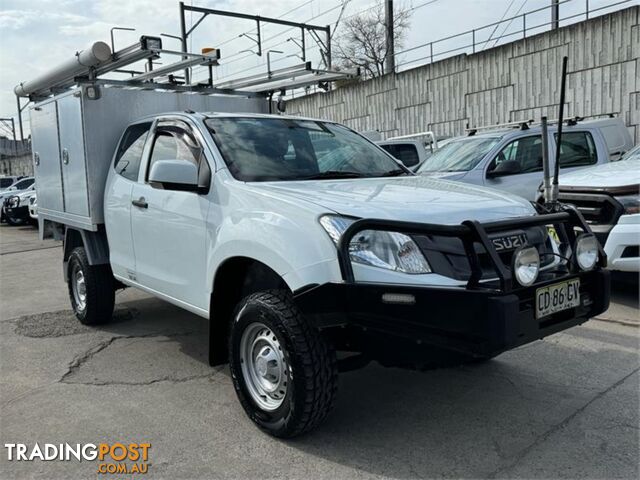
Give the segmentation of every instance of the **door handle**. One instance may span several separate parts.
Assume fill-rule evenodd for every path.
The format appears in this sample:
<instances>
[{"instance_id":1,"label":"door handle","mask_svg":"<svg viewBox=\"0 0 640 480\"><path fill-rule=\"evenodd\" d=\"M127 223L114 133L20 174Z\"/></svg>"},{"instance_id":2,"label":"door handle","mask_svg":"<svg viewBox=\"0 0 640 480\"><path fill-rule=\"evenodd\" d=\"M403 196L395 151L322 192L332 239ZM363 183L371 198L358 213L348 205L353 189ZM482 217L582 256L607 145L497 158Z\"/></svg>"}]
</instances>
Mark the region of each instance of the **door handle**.
<instances>
[{"instance_id":1,"label":"door handle","mask_svg":"<svg viewBox=\"0 0 640 480\"><path fill-rule=\"evenodd\" d=\"M140 208L144 208L144 209L148 208L148 203L146 202L144 197L141 197L137 200L132 200L132 205L133 205Z\"/></svg>"}]
</instances>

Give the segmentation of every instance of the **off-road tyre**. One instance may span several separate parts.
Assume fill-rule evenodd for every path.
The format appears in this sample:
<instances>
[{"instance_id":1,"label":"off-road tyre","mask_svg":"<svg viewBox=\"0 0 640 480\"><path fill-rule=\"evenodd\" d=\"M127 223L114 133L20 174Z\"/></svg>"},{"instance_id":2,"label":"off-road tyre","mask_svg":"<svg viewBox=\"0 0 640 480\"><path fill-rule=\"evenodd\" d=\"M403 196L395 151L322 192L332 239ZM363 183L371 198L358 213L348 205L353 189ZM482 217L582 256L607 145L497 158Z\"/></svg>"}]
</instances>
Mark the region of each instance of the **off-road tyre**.
<instances>
[{"instance_id":1,"label":"off-road tyre","mask_svg":"<svg viewBox=\"0 0 640 480\"><path fill-rule=\"evenodd\" d=\"M70 254L67 267L68 289L71 305L75 315L80 322L86 325L95 325L107 323L112 320L115 300L114 278L108 265L90 265L84 247L76 247ZM78 288L75 276L79 270L82 274L84 282L84 305L79 301L74 289Z\"/></svg>"},{"instance_id":2,"label":"off-road tyre","mask_svg":"<svg viewBox=\"0 0 640 480\"><path fill-rule=\"evenodd\" d=\"M338 374L335 351L322 334L305 320L295 304L290 293L282 290L272 290L252 294L243 299L237 307L232 320L229 338L229 360L233 384L239 399L248 416L259 428L276 437L289 438L308 432L318 426L332 409L336 398ZM255 401L247 386L247 380L243 373L241 354L241 341L244 331L257 323L264 324L277 338L278 344L282 346L285 363L290 369L289 385L283 397L281 405L272 411L265 410Z\"/></svg>"}]
</instances>

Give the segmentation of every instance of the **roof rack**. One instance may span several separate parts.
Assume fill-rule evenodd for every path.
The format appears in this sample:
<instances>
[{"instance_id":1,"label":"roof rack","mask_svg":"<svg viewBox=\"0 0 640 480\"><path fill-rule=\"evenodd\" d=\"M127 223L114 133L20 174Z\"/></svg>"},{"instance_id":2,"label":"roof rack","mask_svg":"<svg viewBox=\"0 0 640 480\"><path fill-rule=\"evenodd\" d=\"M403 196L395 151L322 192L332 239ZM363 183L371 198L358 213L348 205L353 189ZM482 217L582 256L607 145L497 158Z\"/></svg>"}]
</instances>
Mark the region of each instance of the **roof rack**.
<instances>
[{"instance_id":1,"label":"roof rack","mask_svg":"<svg viewBox=\"0 0 640 480\"><path fill-rule=\"evenodd\" d=\"M533 119L522 121L511 122L499 124L495 124L483 126L479 126L471 128L468 127L464 129L468 136L472 136L476 134L479 130L494 130L512 128L518 128L522 130L528 129L530 124L531 126L534 122Z\"/></svg>"},{"instance_id":2,"label":"roof rack","mask_svg":"<svg viewBox=\"0 0 640 480\"><path fill-rule=\"evenodd\" d=\"M96 42L86 49L77 52L72 59L33 80L21 83L15 87L14 92L18 98L25 97L35 101L57 94L76 86L90 84L119 87L183 91L205 94L233 94L253 96L260 95L267 97L276 92L299 88L315 84L325 85L332 81L355 78L360 75L359 70L341 71L314 69L309 62L273 71L269 67L266 73L215 83L213 81L212 67L220 65L220 49L203 49L203 54L198 54L163 49L161 37L142 36L138 42L114 53L105 42ZM184 81L185 77L177 77L175 73L197 65L209 66L209 78L207 82L192 84ZM162 55L180 56L180 60L158 68L154 68L154 61ZM123 69L142 60L146 60L147 64L144 72ZM110 73L127 73L132 76L122 81L103 77Z\"/></svg>"},{"instance_id":3,"label":"roof rack","mask_svg":"<svg viewBox=\"0 0 640 480\"><path fill-rule=\"evenodd\" d=\"M436 142L436 134L432 131L426 131L422 132L418 132L418 133L389 137L384 140L387 141L391 141L411 139L413 138L428 137L429 139L429 143L433 143Z\"/></svg>"},{"instance_id":4,"label":"roof rack","mask_svg":"<svg viewBox=\"0 0 640 480\"><path fill-rule=\"evenodd\" d=\"M360 74L360 69L345 71L337 71L317 69L312 69L310 61L304 64L253 76L248 78L232 80L218 84L214 84L213 87L224 90L226 89L263 94L268 94L279 91L295 89L317 84L321 85L332 81L357 78Z\"/></svg>"},{"instance_id":5,"label":"roof rack","mask_svg":"<svg viewBox=\"0 0 640 480\"><path fill-rule=\"evenodd\" d=\"M468 136L472 136L481 130L495 130L511 128L518 128L525 131L534 125L540 125L541 121L535 121L532 119L529 120L512 122L482 126L470 127L464 128ZM569 126L573 126L586 119L593 118L598 118L602 117L615 118L617 112L610 112L602 114L586 116L576 116L563 119L563 123ZM560 121L557 119L549 119L546 124L556 124Z\"/></svg>"}]
</instances>

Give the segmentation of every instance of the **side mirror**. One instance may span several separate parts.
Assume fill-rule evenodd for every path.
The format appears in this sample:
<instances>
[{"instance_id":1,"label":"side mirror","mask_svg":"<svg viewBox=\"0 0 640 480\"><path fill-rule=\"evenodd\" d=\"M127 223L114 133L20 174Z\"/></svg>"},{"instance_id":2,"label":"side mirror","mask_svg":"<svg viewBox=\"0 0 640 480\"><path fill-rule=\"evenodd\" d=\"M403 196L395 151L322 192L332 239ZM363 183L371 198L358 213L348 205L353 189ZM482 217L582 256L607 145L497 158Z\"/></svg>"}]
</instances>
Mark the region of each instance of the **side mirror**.
<instances>
[{"instance_id":1,"label":"side mirror","mask_svg":"<svg viewBox=\"0 0 640 480\"><path fill-rule=\"evenodd\" d=\"M149 183L159 185L163 188L169 190L198 191L198 170L196 165L190 162L182 160L159 160L153 163L149 176Z\"/></svg>"},{"instance_id":2,"label":"side mirror","mask_svg":"<svg viewBox=\"0 0 640 480\"><path fill-rule=\"evenodd\" d=\"M506 160L497 165L493 170L487 172L487 177L490 178L503 176L516 174L521 173L521 166L519 162L515 160Z\"/></svg>"}]
</instances>

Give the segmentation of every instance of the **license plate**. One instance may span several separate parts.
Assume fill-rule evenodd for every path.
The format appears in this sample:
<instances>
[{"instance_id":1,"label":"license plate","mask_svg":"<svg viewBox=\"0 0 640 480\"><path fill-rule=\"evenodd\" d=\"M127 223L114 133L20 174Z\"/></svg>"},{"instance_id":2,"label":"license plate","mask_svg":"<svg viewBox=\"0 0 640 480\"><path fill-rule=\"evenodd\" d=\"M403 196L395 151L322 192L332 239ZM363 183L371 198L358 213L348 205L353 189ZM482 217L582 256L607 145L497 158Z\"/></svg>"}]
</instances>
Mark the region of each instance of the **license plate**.
<instances>
[{"instance_id":1,"label":"license plate","mask_svg":"<svg viewBox=\"0 0 640 480\"><path fill-rule=\"evenodd\" d=\"M580 279L575 279L543 287L536 290L536 318L540 318L568 309L576 307L580 305L580 294L579 290L580 284Z\"/></svg>"}]
</instances>

